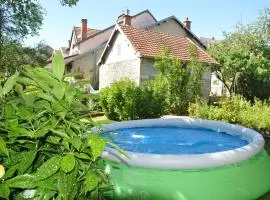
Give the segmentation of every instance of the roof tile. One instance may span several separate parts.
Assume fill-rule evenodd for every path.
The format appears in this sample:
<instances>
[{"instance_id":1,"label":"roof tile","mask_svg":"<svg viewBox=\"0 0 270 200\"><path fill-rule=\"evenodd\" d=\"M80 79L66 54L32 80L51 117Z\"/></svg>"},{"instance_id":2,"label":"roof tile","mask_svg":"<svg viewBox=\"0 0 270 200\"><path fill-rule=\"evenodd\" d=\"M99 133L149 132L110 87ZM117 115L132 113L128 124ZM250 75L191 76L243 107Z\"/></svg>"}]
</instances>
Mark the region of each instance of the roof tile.
<instances>
[{"instance_id":1,"label":"roof tile","mask_svg":"<svg viewBox=\"0 0 270 200\"><path fill-rule=\"evenodd\" d=\"M132 44L136 51L140 53L141 56L146 57L154 57L158 55L164 48L168 48L172 54L172 55L177 57L183 61L187 61L191 59L189 51L190 44L195 44L191 40L186 37L181 36L177 36L165 33L157 32L141 29L135 28L131 26L124 25L120 25L120 27L123 31ZM199 59L202 62L216 64L218 64L218 62L206 53L206 52L196 45L197 47Z\"/></svg>"}]
</instances>

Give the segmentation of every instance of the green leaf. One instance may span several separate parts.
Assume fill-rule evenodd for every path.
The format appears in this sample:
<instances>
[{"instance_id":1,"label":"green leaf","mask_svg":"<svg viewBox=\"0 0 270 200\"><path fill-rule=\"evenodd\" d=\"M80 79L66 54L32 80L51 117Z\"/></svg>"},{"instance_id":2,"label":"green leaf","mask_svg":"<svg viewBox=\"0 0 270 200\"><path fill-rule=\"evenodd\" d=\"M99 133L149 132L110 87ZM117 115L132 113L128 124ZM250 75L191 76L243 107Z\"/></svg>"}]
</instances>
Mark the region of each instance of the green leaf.
<instances>
[{"instance_id":1,"label":"green leaf","mask_svg":"<svg viewBox=\"0 0 270 200\"><path fill-rule=\"evenodd\" d=\"M56 84L53 88L52 92L54 96L58 99L62 99L64 97L66 85L64 82L59 82L61 83Z\"/></svg>"},{"instance_id":2,"label":"green leaf","mask_svg":"<svg viewBox=\"0 0 270 200\"><path fill-rule=\"evenodd\" d=\"M42 181L38 181L38 187L41 188L49 190L52 190L57 191L57 188L55 184L52 180L49 179L51 178L43 180Z\"/></svg>"},{"instance_id":3,"label":"green leaf","mask_svg":"<svg viewBox=\"0 0 270 200\"><path fill-rule=\"evenodd\" d=\"M33 115L32 111L29 110L29 109L22 107L17 110L17 115L23 119L30 120L31 119Z\"/></svg>"},{"instance_id":4,"label":"green leaf","mask_svg":"<svg viewBox=\"0 0 270 200\"><path fill-rule=\"evenodd\" d=\"M75 147L75 149L79 151L81 147L82 143L81 138L79 137L73 137L75 138L71 138L67 140L68 142L72 144L73 147Z\"/></svg>"},{"instance_id":5,"label":"green leaf","mask_svg":"<svg viewBox=\"0 0 270 200\"><path fill-rule=\"evenodd\" d=\"M5 199L9 199L10 192L9 188L7 184L0 184L0 197Z\"/></svg>"},{"instance_id":6,"label":"green leaf","mask_svg":"<svg viewBox=\"0 0 270 200\"><path fill-rule=\"evenodd\" d=\"M26 95L25 95L24 99L27 106L32 107L34 105L36 98L36 96L32 94L28 94Z\"/></svg>"},{"instance_id":7,"label":"green leaf","mask_svg":"<svg viewBox=\"0 0 270 200\"><path fill-rule=\"evenodd\" d=\"M55 99L51 96L45 93L37 93L36 95L41 98L51 102L55 102Z\"/></svg>"},{"instance_id":8,"label":"green leaf","mask_svg":"<svg viewBox=\"0 0 270 200\"><path fill-rule=\"evenodd\" d=\"M78 192L78 183L76 179L78 174L78 165L76 165L74 169L69 173L60 172L59 174L60 174L57 184L57 187L61 196L63 200L71 200L75 199L75 197Z\"/></svg>"},{"instance_id":9,"label":"green leaf","mask_svg":"<svg viewBox=\"0 0 270 200\"><path fill-rule=\"evenodd\" d=\"M9 187L14 188L19 188L26 189L35 188L37 185L37 181L35 176L27 174L23 174L25 175L20 175L6 181L6 183Z\"/></svg>"},{"instance_id":10,"label":"green leaf","mask_svg":"<svg viewBox=\"0 0 270 200\"><path fill-rule=\"evenodd\" d=\"M19 164L15 165L12 166L8 169L3 177L3 179L7 179L11 177L12 177L19 167Z\"/></svg>"},{"instance_id":11,"label":"green leaf","mask_svg":"<svg viewBox=\"0 0 270 200\"><path fill-rule=\"evenodd\" d=\"M0 137L0 151L1 151L7 156L9 156L9 152L6 146L6 144L2 137Z\"/></svg>"},{"instance_id":12,"label":"green leaf","mask_svg":"<svg viewBox=\"0 0 270 200\"><path fill-rule=\"evenodd\" d=\"M3 90L3 95L5 95L9 92L10 92L12 88L13 88L16 83L17 79L19 75L19 74L17 71L15 74L8 78L8 79L4 85Z\"/></svg>"},{"instance_id":13,"label":"green leaf","mask_svg":"<svg viewBox=\"0 0 270 200\"><path fill-rule=\"evenodd\" d=\"M129 158L128 154L118 146L115 144L107 141L106 143L112 147L117 150L126 157Z\"/></svg>"},{"instance_id":14,"label":"green leaf","mask_svg":"<svg viewBox=\"0 0 270 200\"><path fill-rule=\"evenodd\" d=\"M68 103L70 103L74 100L75 94L76 96L77 90L76 89L70 86L67 86L66 90L65 91L65 98Z\"/></svg>"},{"instance_id":15,"label":"green leaf","mask_svg":"<svg viewBox=\"0 0 270 200\"><path fill-rule=\"evenodd\" d=\"M98 135L99 134L91 134L88 139L88 144L91 148L92 155L94 160L96 160L97 156L98 158L104 150L106 142L106 140Z\"/></svg>"},{"instance_id":16,"label":"green leaf","mask_svg":"<svg viewBox=\"0 0 270 200\"><path fill-rule=\"evenodd\" d=\"M36 101L34 106L39 109L44 108L48 111L49 111L53 110L51 109L51 105L48 101L44 100L38 100L40 101Z\"/></svg>"},{"instance_id":17,"label":"green leaf","mask_svg":"<svg viewBox=\"0 0 270 200\"><path fill-rule=\"evenodd\" d=\"M88 154L82 153L74 153L75 156L81 159L91 160L90 156L86 155Z\"/></svg>"},{"instance_id":18,"label":"green leaf","mask_svg":"<svg viewBox=\"0 0 270 200\"><path fill-rule=\"evenodd\" d=\"M13 106L10 104L6 104L4 108L5 116L6 119L11 118L16 118L15 110Z\"/></svg>"},{"instance_id":19,"label":"green leaf","mask_svg":"<svg viewBox=\"0 0 270 200\"><path fill-rule=\"evenodd\" d=\"M92 172L87 172L86 176L84 177L86 177L84 183L85 189L84 187L85 192L89 192L93 190L97 187L98 183L97 176Z\"/></svg>"},{"instance_id":20,"label":"green leaf","mask_svg":"<svg viewBox=\"0 0 270 200\"><path fill-rule=\"evenodd\" d=\"M0 97L4 96L3 95L3 89L1 85L0 86Z\"/></svg>"},{"instance_id":21,"label":"green leaf","mask_svg":"<svg viewBox=\"0 0 270 200\"><path fill-rule=\"evenodd\" d=\"M61 156L58 155L51 158L44 163L40 166L35 174L38 180L42 180L47 178L51 176L57 172L59 170L61 161Z\"/></svg>"},{"instance_id":22,"label":"green leaf","mask_svg":"<svg viewBox=\"0 0 270 200\"><path fill-rule=\"evenodd\" d=\"M54 76L60 80L63 78L64 73L65 69L65 65L63 57L61 54L62 53L56 53L53 59L52 64L52 72Z\"/></svg>"},{"instance_id":23,"label":"green leaf","mask_svg":"<svg viewBox=\"0 0 270 200\"><path fill-rule=\"evenodd\" d=\"M61 169L66 173L67 173L73 170L75 165L76 161L75 157L71 154L67 154L66 156L62 158L61 163Z\"/></svg>"},{"instance_id":24,"label":"green leaf","mask_svg":"<svg viewBox=\"0 0 270 200\"><path fill-rule=\"evenodd\" d=\"M33 162L36 157L36 153L38 152L35 151L28 151L30 152L21 153L21 161L19 165L19 168L18 169L20 174L22 174L31 166Z\"/></svg>"},{"instance_id":25,"label":"green leaf","mask_svg":"<svg viewBox=\"0 0 270 200\"><path fill-rule=\"evenodd\" d=\"M69 136L67 134L60 130L51 129L52 132L63 138L69 138Z\"/></svg>"},{"instance_id":26,"label":"green leaf","mask_svg":"<svg viewBox=\"0 0 270 200\"><path fill-rule=\"evenodd\" d=\"M19 77L17 78L17 82L18 82L26 86L37 86L36 82L29 78L25 77Z\"/></svg>"}]
</instances>

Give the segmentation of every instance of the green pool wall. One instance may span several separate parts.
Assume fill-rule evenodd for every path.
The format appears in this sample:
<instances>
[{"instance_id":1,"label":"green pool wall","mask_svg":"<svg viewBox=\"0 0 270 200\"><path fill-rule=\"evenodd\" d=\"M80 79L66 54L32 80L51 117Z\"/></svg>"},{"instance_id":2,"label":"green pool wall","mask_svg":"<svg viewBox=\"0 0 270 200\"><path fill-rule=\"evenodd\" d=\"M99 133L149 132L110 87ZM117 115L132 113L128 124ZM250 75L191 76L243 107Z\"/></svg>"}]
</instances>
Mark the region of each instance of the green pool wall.
<instances>
[{"instance_id":1,"label":"green pool wall","mask_svg":"<svg viewBox=\"0 0 270 200\"><path fill-rule=\"evenodd\" d=\"M131 167L124 164L117 163L106 159L106 167L110 174L110 178L114 189L111 199L120 200L176 200L254 200L266 193L270 188L270 157L264 149L263 151L256 156L247 160L234 164L220 167L197 170L177 170L155 169L135 167Z\"/></svg>"}]
</instances>

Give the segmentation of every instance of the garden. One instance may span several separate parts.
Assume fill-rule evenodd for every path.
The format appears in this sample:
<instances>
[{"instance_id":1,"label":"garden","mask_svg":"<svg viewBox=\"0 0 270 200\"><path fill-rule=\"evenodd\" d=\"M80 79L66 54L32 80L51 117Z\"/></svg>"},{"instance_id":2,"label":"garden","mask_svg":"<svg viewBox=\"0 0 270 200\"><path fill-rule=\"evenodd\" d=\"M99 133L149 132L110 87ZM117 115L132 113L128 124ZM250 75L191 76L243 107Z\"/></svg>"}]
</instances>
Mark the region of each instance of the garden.
<instances>
[{"instance_id":1,"label":"garden","mask_svg":"<svg viewBox=\"0 0 270 200\"><path fill-rule=\"evenodd\" d=\"M270 9L266 8L255 23L245 25L240 24L234 32L226 33L223 40L210 45L207 51L220 65L213 65L199 62L196 46L190 45L190 60L186 63L171 55L170 49L163 49L155 59L155 65L157 72L152 80L145 81L138 85L131 80L125 79L115 82L109 87L103 89L97 94L83 93L82 86L85 80L70 84L67 79L75 75L66 72L64 59L59 52L54 55L51 70L44 67L48 55L36 49L26 48L20 43L20 38L36 33L42 22L42 9L36 4L26 4L24 8L31 11L28 17L18 9L18 3L11 1L5 1L5 6L16 13L13 21L20 21L21 30L12 29L8 23L1 27L0 42L1 51L0 74L0 199L56 199L60 200L85 199L111 199L115 194L124 199L151 199L148 194L158 194L153 199L165 199L176 190L175 199L186 199L186 194L176 191L178 184L195 197L194 190L198 191L212 199L221 192L225 197L228 190L232 190L231 195L241 195L242 199L248 195L257 196L268 189L269 181L269 173L270 133L270 30L269 26ZM156 128L165 132L174 126L185 126L196 122L213 128L217 124L225 130L234 131L225 122L235 125L239 135L256 144L246 149L250 155L242 151L233 153L239 155L233 163L226 154L219 154L224 160L224 164L207 162L209 157L195 158L196 164L190 162L190 168L185 168L192 156L166 158L147 155L150 148L139 149L135 144L136 151L128 154L122 144L112 139L116 135L115 130L122 131L133 128L142 128L145 124L144 118L149 124L146 128ZM206 71L211 71L222 82L224 91L221 97L212 96L204 98L202 92L202 77ZM228 178L219 184L224 193L218 190L205 194L207 187L214 186L212 180L219 181L220 176ZM128 148L135 141L141 140L150 135L137 135L132 132L129 138L123 138L129 142ZM168 136L160 142L173 147L174 142L184 142ZM164 119L164 115L193 117L178 120ZM78 2L65 0L61 4L71 6ZM158 153L162 155L162 146L153 146ZM113 124L114 122L138 120L131 125L127 122ZM260 189L248 192L253 189L252 181ZM152 127L153 124L163 124L163 127ZM205 120L215 120L211 126ZM204 169L198 168L198 158ZM111 134L107 137L103 135L104 130ZM266 142L265 151L262 142L264 138ZM237 144L231 150L242 147ZM144 152L146 157L139 158ZM32 21L30 17L35 17L36 21ZM261 200L270 198L266 195ZM249 128L247 132L242 126ZM216 152L200 152L199 154ZM231 173L234 179L229 179ZM244 176L248 181L242 181ZM246 187L244 193L241 187ZM186 158L188 162L181 162ZM129 181L127 185L123 180ZM249 133L242 135L244 131Z\"/></svg>"}]
</instances>

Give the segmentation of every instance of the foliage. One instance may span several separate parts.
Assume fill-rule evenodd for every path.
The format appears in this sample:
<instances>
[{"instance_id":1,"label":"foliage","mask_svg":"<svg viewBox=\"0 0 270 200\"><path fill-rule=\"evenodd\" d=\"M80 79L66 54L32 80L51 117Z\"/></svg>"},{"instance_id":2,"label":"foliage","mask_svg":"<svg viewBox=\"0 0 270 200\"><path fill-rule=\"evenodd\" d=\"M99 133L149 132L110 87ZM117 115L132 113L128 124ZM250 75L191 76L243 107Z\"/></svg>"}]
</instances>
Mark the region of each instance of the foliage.
<instances>
[{"instance_id":1,"label":"foliage","mask_svg":"<svg viewBox=\"0 0 270 200\"><path fill-rule=\"evenodd\" d=\"M249 84L248 87L253 87L252 81L257 79L261 80L268 79L270 72L270 45L270 29L269 25L270 17L270 9L266 8L257 21L253 23L245 25L242 24L238 25L236 31L231 33L224 33L225 39L210 45L209 49L209 53L221 64L219 65L213 66L213 71L215 71L218 77L223 83L231 95L236 92L242 93L246 90L239 88L237 91L237 83L244 79L239 79L239 77L246 77L251 79L243 84L238 84L238 86ZM257 94L252 94L254 98Z\"/></svg>"},{"instance_id":2,"label":"foliage","mask_svg":"<svg viewBox=\"0 0 270 200\"><path fill-rule=\"evenodd\" d=\"M29 47L23 47L20 43L16 42L4 42L2 46L2 53L0 59L0 77L10 76L12 74L16 71L21 71L25 65L28 65L32 67L41 66L45 66L47 63L47 59L52 55L48 55L50 54L41 48L45 46L46 45L41 43L37 45L37 46L33 48Z\"/></svg>"},{"instance_id":3,"label":"foliage","mask_svg":"<svg viewBox=\"0 0 270 200\"><path fill-rule=\"evenodd\" d=\"M42 23L45 12L38 0L16 0L18 1L10 0L0 0L0 41L3 41L5 39L22 39L30 34L32 36L37 34L39 29L41 28ZM60 0L60 4L71 6L75 5L80 0Z\"/></svg>"},{"instance_id":4,"label":"foliage","mask_svg":"<svg viewBox=\"0 0 270 200\"><path fill-rule=\"evenodd\" d=\"M43 17L44 11L40 5L36 0L21 0L17 1L9 0L0 0L0 38L1 43L5 39L22 39L29 35L36 35L42 24Z\"/></svg>"},{"instance_id":5,"label":"foliage","mask_svg":"<svg viewBox=\"0 0 270 200\"><path fill-rule=\"evenodd\" d=\"M76 5L77 4L79 0L60 0L60 1L63 6L67 5L71 7L72 6Z\"/></svg>"},{"instance_id":6,"label":"foliage","mask_svg":"<svg viewBox=\"0 0 270 200\"><path fill-rule=\"evenodd\" d=\"M254 102L254 97L258 98L262 100L267 99L270 97L270 76L256 76L256 77L252 75L241 73L243 74L239 75L238 80L236 84L236 90L235 92L242 95L242 96L251 101Z\"/></svg>"},{"instance_id":7,"label":"foliage","mask_svg":"<svg viewBox=\"0 0 270 200\"><path fill-rule=\"evenodd\" d=\"M194 117L213 120L219 120L231 123L236 123L241 125L259 130L266 134L270 134L270 106L269 102L259 100L255 100L254 104L252 104L239 95L237 95L230 98L225 98L221 100L218 106L208 105L206 101L199 99L197 99L195 103L190 104L189 109L189 114Z\"/></svg>"},{"instance_id":8,"label":"foliage","mask_svg":"<svg viewBox=\"0 0 270 200\"><path fill-rule=\"evenodd\" d=\"M155 92L163 95L169 112L176 114L186 114L189 102L193 102L197 96L201 96L201 82L204 70L204 65L198 61L198 58L196 46L191 46L190 51L191 61L187 63L183 63L177 58L171 55L169 50L165 49L155 60L155 66L158 70L157 74L154 81L153 86Z\"/></svg>"},{"instance_id":9,"label":"foliage","mask_svg":"<svg viewBox=\"0 0 270 200\"><path fill-rule=\"evenodd\" d=\"M103 165L100 155L104 148L106 141L97 134L89 131L92 126L92 122L88 114L81 115L86 107L81 103L85 96L77 88L73 87L64 81L64 61L60 54L56 54L53 63L52 71L48 71L43 68L26 68L20 74L16 73L0 86L0 162L4 167L6 172L4 176L0 178L0 198L9 199L23 199L27 197L38 199L61 199L65 200L76 199L98 199L102 194L108 185L108 179L103 169Z\"/></svg>"},{"instance_id":10,"label":"foliage","mask_svg":"<svg viewBox=\"0 0 270 200\"><path fill-rule=\"evenodd\" d=\"M122 80L114 83L109 87L102 89L99 95L99 99L100 105L105 112L107 117L112 120L130 120L137 119L152 118L161 116L162 112L162 99L152 91L150 87L144 86L139 86L141 87L136 86L135 82L128 80Z\"/></svg>"}]
</instances>

